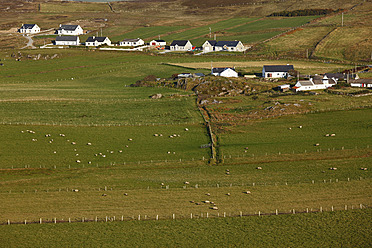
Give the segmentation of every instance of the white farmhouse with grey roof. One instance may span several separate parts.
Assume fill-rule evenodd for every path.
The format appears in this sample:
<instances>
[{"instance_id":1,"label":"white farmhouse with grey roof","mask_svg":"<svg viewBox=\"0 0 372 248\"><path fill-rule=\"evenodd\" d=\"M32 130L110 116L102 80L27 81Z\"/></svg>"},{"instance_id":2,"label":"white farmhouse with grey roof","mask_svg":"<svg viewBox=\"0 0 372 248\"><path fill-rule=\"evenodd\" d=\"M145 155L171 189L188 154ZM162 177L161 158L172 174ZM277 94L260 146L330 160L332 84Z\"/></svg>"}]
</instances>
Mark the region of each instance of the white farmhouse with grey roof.
<instances>
[{"instance_id":1,"label":"white farmhouse with grey roof","mask_svg":"<svg viewBox=\"0 0 372 248\"><path fill-rule=\"evenodd\" d=\"M57 30L57 34L62 35L82 35L83 33L83 29L79 26L81 25L63 25L61 24L59 28Z\"/></svg>"},{"instance_id":2,"label":"white farmhouse with grey roof","mask_svg":"<svg viewBox=\"0 0 372 248\"><path fill-rule=\"evenodd\" d=\"M190 51L194 48L189 40L175 40L171 43L170 48L170 50L173 51Z\"/></svg>"},{"instance_id":3,"label":"white farmhouse with grey roof","mask_svg":"<svg viewBox=\"0 0 372 248\"><path fill-rule=\"evenodd\" d=\"M293 88L297 91L295 92L302 91L317 90L322 89L326 89L333 86L334 85L338 83L334 80L330 80L322 78L318 76L314 76L314 77L309 79L309 80L299 80Z\"/></svg>"},{"instance_id":4,"label":"white farmhouse with grey roof","mask_svg":"<svg viewBox=\"0 0 372 248\"><path fill-rule=\"evenodd\" d=\"M80 40L78 36L57 36L55 41L55 45L71 45L75 46L80 45Z\"/></svg>"},{"instance_id":5,"label":"white farmhouse with grey roof","mask_svg":"<svg viewBox=\"0 0 372 248\"><path fill-rule=\"evenodd\" d=\"M88 37L88 38L85 43L86 46L95 46L106 45L111 46L111 42L109 38L107 37L99 37L91 36L93 37Z\"/></svg>"},{"instance_id":6,"label":"white farmhouse with grey roof","mask_svg":"<svg viewBox=\"0 0 372 248\"><path fill-rule=\"evenodd\" d=\"M120 42L119 43L120 46L137 46L144 45L144 41L142 39L138 38L136 39L125 39Z\"/></svg>"},{"instance_id":7,"label":"white farmhouse with grey roof","mask_svg":"<svg viewBox=\"0 0 372 248\"><path fill-rule=\"evenodd\" d=\"M217 51L228 51L237 52L241 52L245 51L245 48L241 41L218 41L214 46L214 50Z\"/></svg>"},{"instance_id":8,"label":"white farmhouse with grey roof","mask_svg":"<svg viewBox=\"0 0 372 248\"><path fill-rule=\"evenodd\" d=\"M230 77L238 77L238 73L236 72L234 68L230 68L226 67L228 68L212 68L212 72L211 74L215 76Z\"/></svg>"},{"instance_id":9,"label":"white farmhouse with grey roof","mask_svg":"<svg viewBox=\"0 0 372 248\"><path fill-rule=\"evenodd\" d=\"M283 78L288 77L289 73L287 73L291 70L295 70L294 69L293 65L264 65L263 68L262 73L262 77L267 78Z\"/></svg>"},{"instance_id":10,"label":"white farmhouse with grey roof","mask_svg":"<svg viewBox=\"0 0 372 248\"><path fill-rule=\"evenodd\" d=\"M217 41L215 40L208 40L204 42L202 46L203 51L205 52L209 52L214 51L214 48L217 43Z\"/></svg>"},{"instance_id":11,"label":"white farmhouse with grey roof","mask_svg":"<svg viewBox=\"0 0 372 248\"><path fill-rule=\"evenodd\" d=\"M21 28L19 29L19 33L29 34L33 34L41 32L40 31L40 27L36 24L23 24Z\"/></svg>"}]
</instances>

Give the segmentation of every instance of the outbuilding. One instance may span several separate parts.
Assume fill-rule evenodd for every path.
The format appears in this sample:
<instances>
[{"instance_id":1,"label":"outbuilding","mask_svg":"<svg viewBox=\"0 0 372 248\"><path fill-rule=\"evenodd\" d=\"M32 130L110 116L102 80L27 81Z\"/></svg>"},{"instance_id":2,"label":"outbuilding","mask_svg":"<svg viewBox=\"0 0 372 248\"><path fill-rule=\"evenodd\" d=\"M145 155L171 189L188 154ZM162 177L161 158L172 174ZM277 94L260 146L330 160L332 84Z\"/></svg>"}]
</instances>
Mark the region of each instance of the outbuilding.
<instances>
[{"instance_id":1,"label":"outbuilding","mask_svg":"<svg viewBox=\"0 0 372 248\"><path fill-rule=\"evenodd\" d=\"M267 78L285 78L289 76L289 71L294 69L293 65L264 65L263 68L262 73L262 77Z\"/></svg>"},{"instance_id":2,"label":"outbuilding","mask_svg":"<svg viewBox=\"0 0 372 248\"><path fill-rule=\"evenodd\" d=\"M236 72L234 68L230 68L228 67L226 68L212 68L212 72L211 74L215 76L230 77L238 77L238 73Z\"/></svg>"},{"instance_id":3,"label":"outbuilding","mask_svg":"<svg viewBox=\"0 0 372 248\"><path fill-rule=\"evenodd\" d=\"M57 36L55 41L55 45L71 45L75 46L80 45L80 40L78 36Z\"/></svg>"},{"instance_id":4,"label":"outbuilding","mask_svg":"<svg viewBox=\"0 0 372 248\"><path fill-rule=\"evenodd\" d=\"M157 40L153 40L149 42L150 46L165 46L166 44L167 43L163 40L159 40L161 39Z\"/></svg>"}]
</instances>

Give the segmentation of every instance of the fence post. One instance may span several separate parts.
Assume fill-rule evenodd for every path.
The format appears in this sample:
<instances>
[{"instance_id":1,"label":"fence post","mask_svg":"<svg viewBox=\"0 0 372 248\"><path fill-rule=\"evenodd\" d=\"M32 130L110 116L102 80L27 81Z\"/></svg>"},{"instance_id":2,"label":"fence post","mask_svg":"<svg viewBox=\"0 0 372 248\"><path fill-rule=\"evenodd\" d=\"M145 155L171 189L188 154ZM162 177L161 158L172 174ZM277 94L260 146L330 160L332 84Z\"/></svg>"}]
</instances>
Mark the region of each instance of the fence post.
<instances>
[{"instance_id":1,"label":"fence post","mask_svg":"<svg viewBox=\"0 0 372 248\"><path fill-rule=\"evenodd\" d=\"M124 221L124 216L122 214L121 219L121 221Z\"/></svg>"},{"instance_id":2,"label":"fence post","mask_svg":"<svg viewBox=\"0 0 372 248\"><path fill-rule=\"evenodd\" d=\"M278 209L276 209L275 213L276 211L276 215L278 215Z\"/></svg>"},{"instance_id":3,"label":"fence post","mask_svg":"<svg viewBox=\"0 0 372 248\"><path fill-rule=\"evenodd\" d=\"M307 207L306 209L306 213L309 213L309 209Z\"/></svg>"},{"instance_id":4,"label":"fence post","mask_svg":"<svg viewBox=\"0 0 372 248\"><path fill-rule=\"evenodd\" d=\"M138 220L142 219L141 218L140 214L139 216L138 214Z\"/></svg>"},{"instance_id":5,"label":"fence post","mask_svg":"<svg viewBox=\"0 0 372 248\"><path fill-rule=\"evenodd\" d=\"M7 224L10 225L11 223L9 219L8 218Z\"/></svg>"},{"instance_id":6,"label":"fence post","mask_svg":"<svg viewBox=\"0 0 372 248\"><path fill-rule=\"evenodd\" d=\"M295 214L295 209L293 209L293 214Z\"/></svg>"},{"instance_id":7,"label":"fence post","mask_svg":"<svg viewBox=\"0 0 372 248\"><path fill-rule=\"evenodd\" d=\"M207 219L209 217L209 213L207 211L206 216Z\"/></svg>"},{"instance_id":8,"label":"fence post","mask_svg":"<svg viewBox=\"0 0 372 248\"><path fill-rule=\"evenodd\" d=\"M363 205L361 203L360 205L360 209L362 209Z\"/></svg>"},{"instance_id":9,"label":"fence post","mask_svg":"<svg viewBox=\"0 0 372 248\"><path fill-rule=\"evenodd\" d=\"M320 208L320 212L324 211L323 210L321 206Z\"/></svg>"},{"instance_id":10,"label":"fence post","mask_svg":"<svg viewBox=\"0 0 372 248\"><path fill-rule=\"evenodd\" d=\"M70 224L71 222L71 218L70 217L68 221L69 221Z\"/></svg>"},{"instance_id":11,"label":"fence post","mask_svg":"<svg viewBox=\"0 0 372 248\"><path fill-rule=\"evenodd\" d=\"M42 224L42 218L40 218L39 223Z\"/></svg>"},{"instance_id":12,"label":"fence post","mask_svg":"<svg viewBox=\"0 0 372 248\"><path fill-rule=\"evenodd\" d=\"M226 217L226 212L224 212L223 215L223 217Z\"/></svg>"},{"instance_id":13,"label":"fence post","mask_svg":"<svg viewBox=\"0 0 372 248\"><path fill-rule=\"evenodd\" d=\"M55 225L57 222L55 217L54 220Z\"/></svg>"},{"instance_id":14,"label":"fence post","mask_svg":"<svg viewBox=\"0 0 372 248\"><path fill-rule=\"evenodd\" d=\"M259 210L258 212L258 216L261 216L261 212Z\"/></svg>"},{"instance_id":15,"label":"fence post","mask_svg":"<svg viewBox=\"0 0 372 248\"><path fill-rule=\"evenodd\" d=\"M175 218L175 214L174 213L172 217L174 221Z\"/></svg>"},{"instance_id":16,"label":"fence post","mask_svg":"<svg viewBox=\"0 0 372 248\"><path fill-rule=\"evenodd\" d=\"M156 215L156 220L160 219L159 218L159 215Z\"/></svg>"},{"instance_id":17,"label":"fence post","mask_svg":"<svg viewBox=\"0 0 372 248\"><path fill-rule=\"evenodd\" d=\"M242 211L240 211L240 217L242 217Z\"/></svg>"},{"instance_id":18,"label":"fence post","mask_svg":"<svg viewBox=\"0 0 372 248\"><path fill-rule=\"evenodd\" d=\"M191 212L190 217L190 219L193 219L193 214Z\"/></svg>"},{"instance_id":19,"label":"fence post","mask_svg":"<svg viewBox=\"0 0 372 248\"><path fill-rule=\"evenodd\" d=\"M96 215L95 220L95 222L98 222L98 217Z\"/></svg>"}]
</instances>

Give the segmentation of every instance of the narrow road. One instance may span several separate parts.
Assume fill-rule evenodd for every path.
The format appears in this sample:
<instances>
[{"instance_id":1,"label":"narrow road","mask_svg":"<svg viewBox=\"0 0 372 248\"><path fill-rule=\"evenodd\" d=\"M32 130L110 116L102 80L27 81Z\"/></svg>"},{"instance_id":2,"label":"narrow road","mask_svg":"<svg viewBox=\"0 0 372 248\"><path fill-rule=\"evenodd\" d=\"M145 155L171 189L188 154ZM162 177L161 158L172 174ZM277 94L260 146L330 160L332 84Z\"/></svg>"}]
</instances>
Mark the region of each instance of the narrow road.
<instances>
[{"instance_id":1,"label":"narrow road","mask_svg":"<svg viewBox=\"0 0 372 248\"><path fill-rule=\"evenodd\" d=\"M28 42L26 46L21 48L22 49L26 49L24 48L30 47L32 49L36 49L36 48L33 44L33 40L31 36L23 35L27 40L28 38Z\"/></svg>"}]
</instances>

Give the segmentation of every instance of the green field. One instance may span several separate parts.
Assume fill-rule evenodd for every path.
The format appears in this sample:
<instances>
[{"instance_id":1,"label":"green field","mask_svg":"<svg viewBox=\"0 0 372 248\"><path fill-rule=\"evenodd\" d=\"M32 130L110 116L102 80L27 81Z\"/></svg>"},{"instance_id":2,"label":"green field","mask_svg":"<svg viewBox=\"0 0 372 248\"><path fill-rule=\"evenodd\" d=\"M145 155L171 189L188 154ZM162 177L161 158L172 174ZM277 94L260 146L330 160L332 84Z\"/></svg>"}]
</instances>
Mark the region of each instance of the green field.
<instances>
[{"instance_id":1,"label":"green field","mask_svg":"<svg viewBox=\"0 0 372 248\"><path fill-rule=\"evenodd\" d=\"M209 219L152 221L139 221L100 223L85 223L29 225L22 225L0 226L2 234L0 241L10 247L59 247L63 246L86 247L92 246L109 247L178 247L199 246L228 247L232 246L245 247L266 247L270 246L283 247L367 247L371 245L370 237L371 233L371 210L342 211L338 212L303 214L297 215Z\"/></svg>"}]
</instances>

